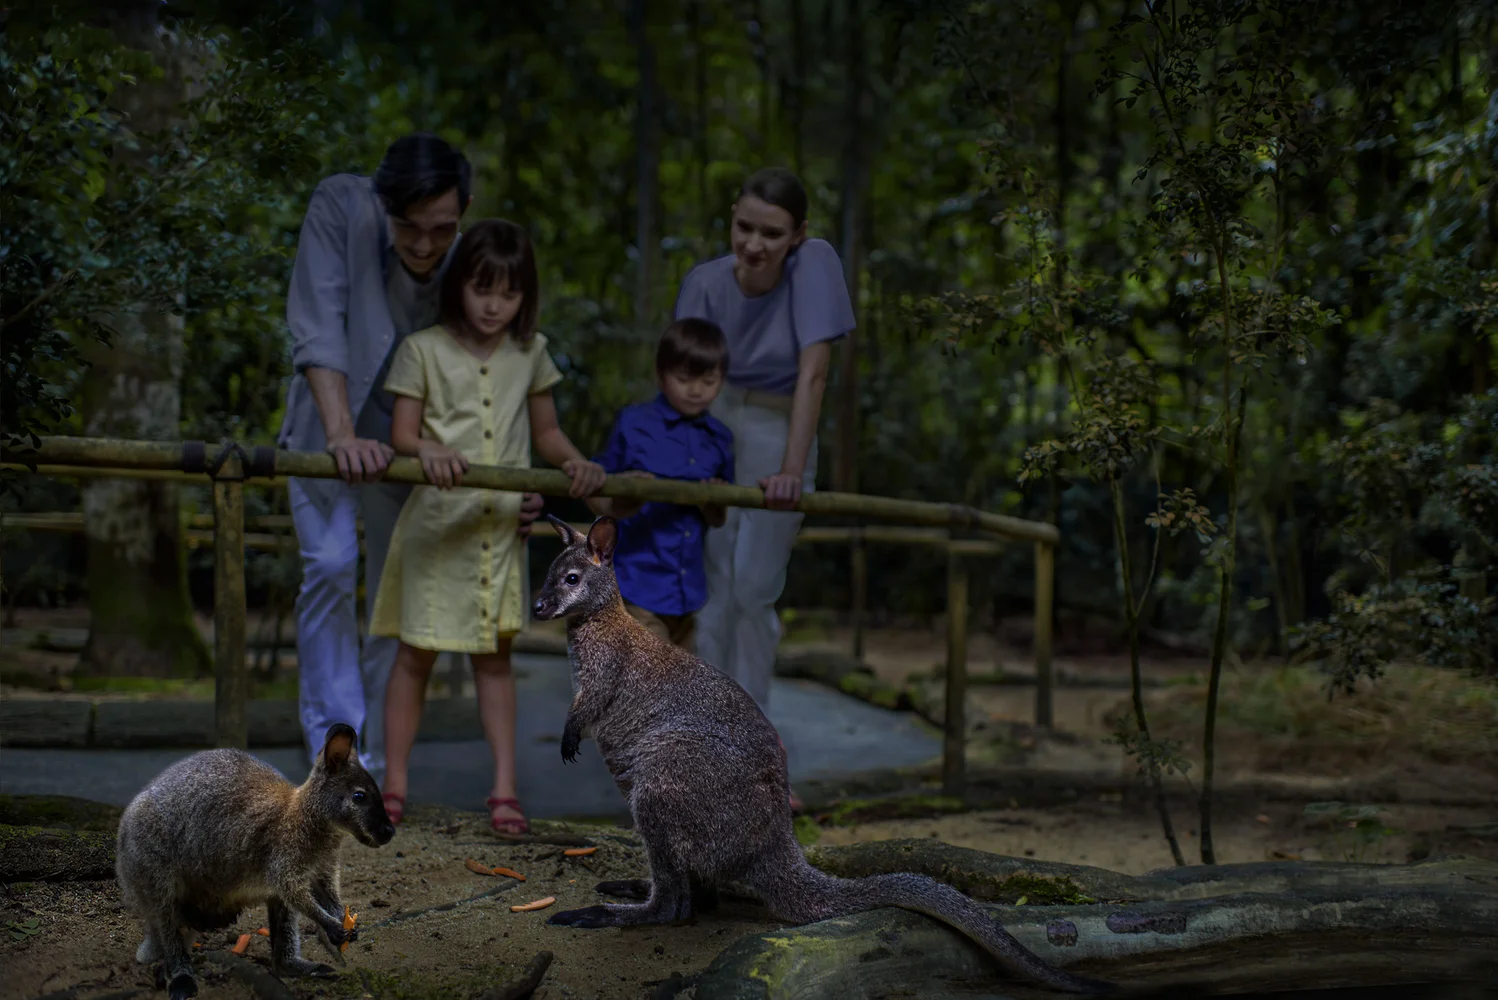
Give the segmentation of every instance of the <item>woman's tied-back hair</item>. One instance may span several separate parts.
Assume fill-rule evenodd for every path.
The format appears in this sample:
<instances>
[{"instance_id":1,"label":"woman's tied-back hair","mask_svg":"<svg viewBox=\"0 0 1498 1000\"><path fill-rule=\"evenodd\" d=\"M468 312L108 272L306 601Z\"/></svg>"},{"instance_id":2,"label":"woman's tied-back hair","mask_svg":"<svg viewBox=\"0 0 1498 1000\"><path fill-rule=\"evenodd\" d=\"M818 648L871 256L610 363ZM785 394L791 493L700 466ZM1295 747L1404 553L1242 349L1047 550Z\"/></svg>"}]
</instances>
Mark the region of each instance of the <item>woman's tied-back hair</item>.
<instances>
[{"instance_id":1,"label":"woman's tied-back hair","mask_svg":"<svg viewBox=\"0 0 1498 1000\"><path fill-rule=\"evenodd\" d=\"M522 302L509 328L510 335L521 345L528 344L535 333L539 309L539 281L532 243L525 229L516 223L502 219L487 219L479 222L463 233L442 281L440 301L440 320L451 329L464 329L468 326L464 305L464 288L471 282L479 292L488 292L502 284L522 294Z\"/></svg>"},{"instance_id":2,"label":"woman's tied-back hair","mask_svg":"<svg viewBox=\"0 0 1498 1000\"><path fill-rule=\"evenodd\" d=\"M412 205L457 189L459 215L467 209L471 187L471 165L463 154L443 139L433 134L422 132L404 136L390 145L374 175L374 187L387 212L400 219Z\"/></svg>"},{"instance_id":3,"label":"woman's tied-back hair","mask_svg":"<svg viewBox=\"0 0 1498 1000\"><path fill-rule=\"evenodd\" d=\"M656 372L661 376L678 371L691 379L715 371L727 375L728 352L725 334L714 322L700 318L683 318L672 323L665 330L658 346L656 358Z\"/></svg>"},{"instance_id":4,"label":"woman's tied-back hair","mask_svg":"<svg viewBox=\"0 0 1498 1000\"><path fill-rule=\"evenodd\" d=\"M780 167L768 167L757 171L744 181L739 196L751 195L769 204L784 210L791 216L794 228L798 228L806 221L808 209L808 196L800 179L790 170Z\"/></svg>"}]
</instances>

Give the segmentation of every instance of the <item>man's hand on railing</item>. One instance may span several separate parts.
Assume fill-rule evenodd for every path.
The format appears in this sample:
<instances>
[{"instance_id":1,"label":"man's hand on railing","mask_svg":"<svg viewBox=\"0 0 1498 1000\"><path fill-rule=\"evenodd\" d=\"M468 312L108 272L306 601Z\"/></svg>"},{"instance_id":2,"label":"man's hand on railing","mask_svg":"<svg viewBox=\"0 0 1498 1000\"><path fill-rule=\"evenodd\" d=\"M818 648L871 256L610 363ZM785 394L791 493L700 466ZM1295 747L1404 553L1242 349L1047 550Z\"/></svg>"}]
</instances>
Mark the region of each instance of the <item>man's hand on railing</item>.
<instances>
[{"instance_id":1,"label":"man's hand on railing","mask_svg":"<svg viewBox=\"0 0 1498 1000\"><path fill-rule=\"evenodd\" d=\"M326 450L333 455L340 477L351 483L379 480L396 452L390 445L373 439L361 439L350 434L329 440Z\"/></svg>"},{"instance_id":2,"label":"man's hand on railing","mask_svg":"<svg viewBox=\"0 0 1498 1000\"><path fill-rule=\"evenodd\" d=\"M544 499L542 495L537 493L524 493L519 511L519 527L516 534L523 539L531 535L533 522L538 518L544 506Z\"/></svg>"}]
</instances>

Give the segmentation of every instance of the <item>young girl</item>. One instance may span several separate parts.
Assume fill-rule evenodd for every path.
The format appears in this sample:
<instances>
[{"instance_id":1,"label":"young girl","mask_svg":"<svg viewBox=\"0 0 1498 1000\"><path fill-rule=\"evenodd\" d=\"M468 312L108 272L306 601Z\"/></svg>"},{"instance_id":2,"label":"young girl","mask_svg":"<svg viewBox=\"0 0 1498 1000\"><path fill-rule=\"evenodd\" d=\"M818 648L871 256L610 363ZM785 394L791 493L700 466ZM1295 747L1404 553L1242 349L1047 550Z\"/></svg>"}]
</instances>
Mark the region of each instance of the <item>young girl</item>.
<instances>
[{"instance_id":1,"label":"young girl","mask_svg":"<svg viewBox=\"0 0 1498 1000\"><path fill-rule=\"evenodd\" d=\"M539 282L530 239L521 227L505 220L484 220L465 233L443 278L439 324L408 336L397 349L385 386L395 397L391 443L399 454L418 456L432 486L416 486L398 516L372 615L371 634L401 639L386 698L387 775L382 797L393 822L400 823L407 795L408 763L436 653L450 651L470 653L482 725L494 756L495 782L487 803L495 832L526 833L529 827L515 795L515 685L510 663L511 638L524 626L524 543L518 533L521 494L459 487L469 463L529 467L532 448L572 478L571 496L595 494L606 478L601 466L586 459L559 427L550 390L561 378L536 327Z\"/></svg>"}]
</instances>

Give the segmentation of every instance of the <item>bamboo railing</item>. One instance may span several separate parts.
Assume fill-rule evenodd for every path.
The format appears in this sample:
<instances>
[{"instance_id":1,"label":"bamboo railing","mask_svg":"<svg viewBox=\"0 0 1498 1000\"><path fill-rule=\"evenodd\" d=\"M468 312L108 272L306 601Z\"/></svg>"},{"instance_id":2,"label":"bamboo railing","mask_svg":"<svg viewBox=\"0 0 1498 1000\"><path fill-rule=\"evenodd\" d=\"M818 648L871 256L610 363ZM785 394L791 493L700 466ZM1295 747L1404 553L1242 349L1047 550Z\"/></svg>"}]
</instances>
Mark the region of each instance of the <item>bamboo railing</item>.
<instances>
[{"instance_id":1,"label":"bamboo railing","mask_svg":"<svg viewBox=\"0 0 1498 1000\"><path fill-rule=\"evenodd\" d=\"M4 449L0 463L51 477L141 478L212 485L213 515L189 518L188 543L213 544L215 564L215 743L220 746L246 747L248 686L244 568L246 548L283 548L288 540L272 533L246 534L246 527L286 530L288 517L244 518L243 491L246 485L283 486L287 477L338 478L331 455L259 447L248 450L230 442L213 449L201 442L152 442L66 437L44 438L37 450ZM960 796L965 785L965 720L968 558L995 555L1003 546L991 538L952 538L954 528L1035 545L1035 595L1036 725L1049 727L1052 720L1051 631L1054 549L1060 535L1055 526L954 505L827 491L804 494L796 509L808 514L860 517L917 526L803 527L797 543L847 542L853 546L855 578L864 543L920 544L945 548L948 561L948 640L942 774L944 792ZM609 475L598 495L689 504L709 503L763 510L763 492L755 488ZM471 465L462 482L467 487L567 497L571 479L556 470ZM82 530L81 514L23 514L4 517L5 526L46 530ZM396 457L383 473L385 481L420 484L428 482L416 458ZM855 656L860 656L864 588L855 580Z\"/></svg>"}]
</instances>

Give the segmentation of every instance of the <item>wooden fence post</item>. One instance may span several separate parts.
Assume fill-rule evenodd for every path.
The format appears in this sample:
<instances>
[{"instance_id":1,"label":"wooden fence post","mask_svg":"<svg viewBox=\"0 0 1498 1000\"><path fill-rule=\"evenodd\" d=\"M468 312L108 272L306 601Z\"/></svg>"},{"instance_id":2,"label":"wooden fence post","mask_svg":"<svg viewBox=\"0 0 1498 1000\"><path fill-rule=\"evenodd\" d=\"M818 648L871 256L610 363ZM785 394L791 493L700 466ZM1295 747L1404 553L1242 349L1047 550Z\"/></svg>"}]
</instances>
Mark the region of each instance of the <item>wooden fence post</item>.
<instances>
[{"instance_id":1,"label":"wooden fence post","mask_svg":"<svg viewBox=\"0 0 1498 1000\"><path fill-rule=\"evenodd\" d=\"M1037 727L1049 728L1053 725L1052 622L1054 579L1054 546L1045 542L1035 542L1034 635L1034 652L1036 667L1036 688L1035 723Z\"/></svg>"},{"instance_id":2,"label":"wooden fence post","mask_svg":"<svg viewBox=\"0 0 1498 1000\"><path fill-rule=\"evenodd\" d=\"M852 585L852 655L855 660L863 661L865 648L865 625L868 575L867 562L867 546L860 527L850 540L850 549Z\"/></svg>"},{"instance_id":3,"label":"wooden fence post","mask_svg":"<svg viewBox=\"0 0 1498 1000\"><path fill-rule=\"evenodd\" d=\"M948 576L947 623L948 627L942 779L944 795L961 797L965 790L965 700L967 684L966 660L968 587L967 568L962 555L948 545Z\"/></svg>"},{"instance_id":4,"label":"wooden fence post","mask_svg":"<svg viewBox=\"0 0 1498 1000\"><path fill-rule=\"evenodd\" d=\"M248 677L246 662L246 606L243 483L243 469L239 456L228 455L213 482L215 577L214 602L215 639L215 746L246 749L248 741L247 713Z\"/></svg>"}]
</instances>

